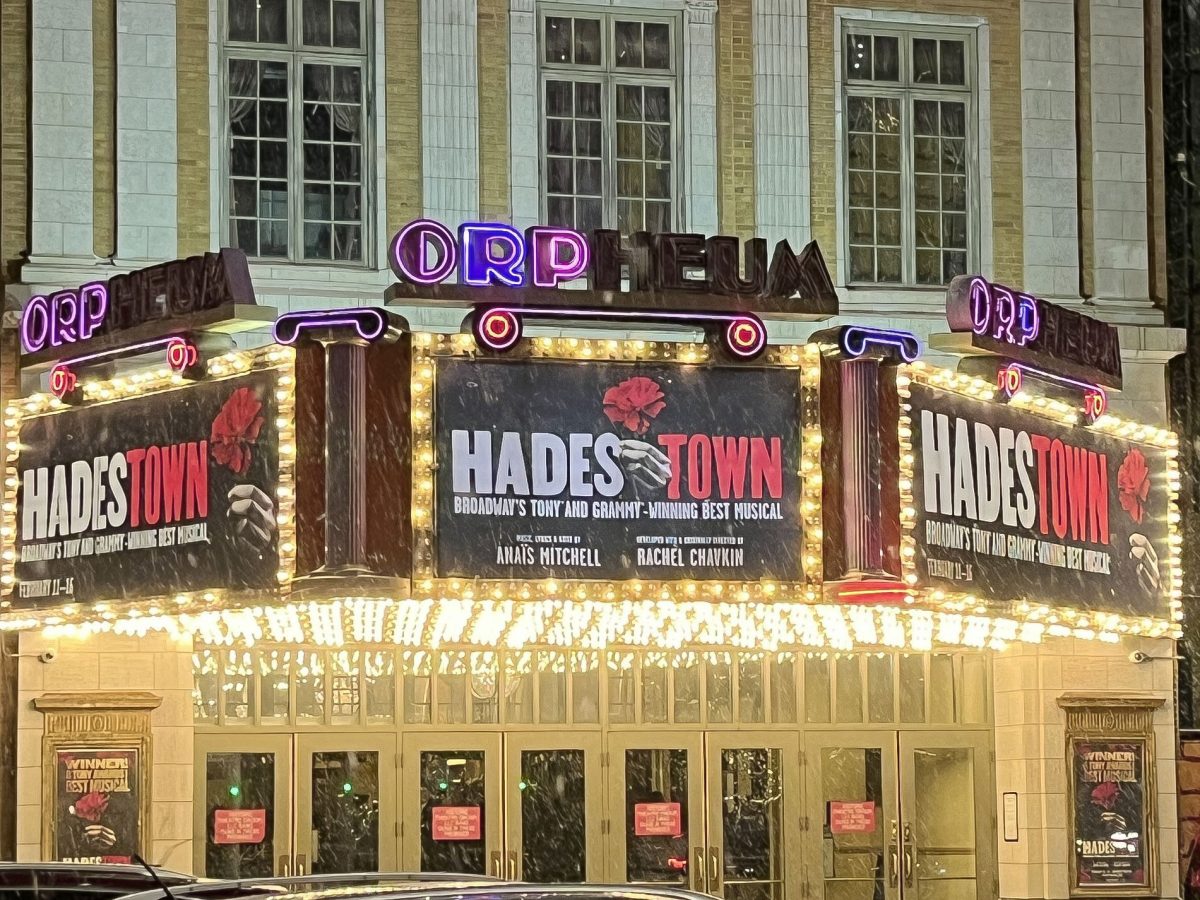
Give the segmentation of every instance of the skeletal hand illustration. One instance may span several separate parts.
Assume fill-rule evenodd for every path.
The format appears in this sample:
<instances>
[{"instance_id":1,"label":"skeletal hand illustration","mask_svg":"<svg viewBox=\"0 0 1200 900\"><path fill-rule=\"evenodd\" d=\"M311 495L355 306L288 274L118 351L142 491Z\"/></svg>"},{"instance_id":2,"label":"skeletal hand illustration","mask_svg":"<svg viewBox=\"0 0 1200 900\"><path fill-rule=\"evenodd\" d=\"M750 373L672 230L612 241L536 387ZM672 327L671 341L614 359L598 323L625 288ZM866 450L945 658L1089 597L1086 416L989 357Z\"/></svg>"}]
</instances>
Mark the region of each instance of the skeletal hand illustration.
<instances>
[{"instance_id":1,"label":"skeletal hand illustration","mask_svg":"<svg viewBox=\"0 0 1200 900\"><path fill-rule=\"evenodd\" d=\"M116 835L112 830L105 826L98 824L92 824L86 826L84 830L86 836L90 842L99 847L107 849L112 847L116 842Z\"/></svg>"},{"instance_id":2,"label":"skeletal hand illustration","mask_svg":"<svg viewBox=\"0 0 1200 900\"><path fill-rule=\"evenodd\" d=\"M647 442L636 440L621 440L618 457L625 471L639 483L645 487L655 489L664 487L671 478L671 467L669 459L661 450Z\"/></svg>"},{"instance_id":3,"label":"skeletal hand illustration","mask_svg":"<svg viewBox=\"0 0 1200 900\"><path fill-rule=\"evenodd\" d=\"M237 545L241 548L259 554L268 548L276 528L275 510L273 501L264 491L252 484L237 485L230 490L227 496L230 503L228 513Z\"/></svg>"},{"instance_id":4,"label":"skeletal hand illustration","mask_svg":"<svg viewBox=\"0 0 1200 900\"><path fill-rule=\"evenodd\" d=\"M1143 534L1135 533L1129 537L1130 548L1130 558L1134 560L1139 583L1144 591L1149 594L1154 594L1159 591L1161 584L1158 555L1150 541Z\"/></svg>"}]
</instances>

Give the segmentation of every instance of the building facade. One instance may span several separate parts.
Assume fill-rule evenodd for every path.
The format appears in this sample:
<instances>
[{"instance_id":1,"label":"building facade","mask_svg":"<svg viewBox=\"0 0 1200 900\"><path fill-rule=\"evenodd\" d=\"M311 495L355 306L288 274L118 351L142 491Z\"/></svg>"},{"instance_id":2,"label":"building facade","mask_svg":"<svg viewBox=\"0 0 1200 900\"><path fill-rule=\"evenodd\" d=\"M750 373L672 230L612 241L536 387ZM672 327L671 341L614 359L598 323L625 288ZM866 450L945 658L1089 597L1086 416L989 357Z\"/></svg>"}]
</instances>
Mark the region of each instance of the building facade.
<instances>
[{"instance_id":1,"label":"building facade","mask_svg":"<svg viewBox=\"0 0 1200 900\"><path fill-rule=\"evenodd\" d=\"M947 284L974 272L1117 327L1123 383L1111 411L1147 427L1167 425L1166 363L1184 349L1181 331L1164 326L1165 254L1156 3L1148 2L892 3L669 0L553 3L530 0L164 0L40 0L0 4L3 49L0 223L7 306L225 247L245 252L257 302L282 315L379 306L394 278L389 240L411 221L475 222L732 236L820 247L837 299L836 317L764 316L772 345L805 347L819 330L854 325L910 332L926 347L945 326ZM675 881L730 898L929 896L1061 898L1080 894L1072 754L1079 741L1142 739L1136 782L1145 813L1140 895L1179 897L1173 623L1151 616L1110 630L1066 617L1041 622L1038 640L890 639L863 621L840 642L722 613L719 640L695 626L631 624L603 641L556 642L548 619L522 634L430 618L384 621L349 588L311 608L295 598L296 629L245 597L212 626L121 626L101 607L65 623L10 610L3 627L17 634L15 707L7 710L17 773L6 815L18 860L60 852L47 828L69 787L51 782L89 730L123 736L106 765L141 764L134 811L150 861L213 876L384 868L459 869L541 880ZM415 298L392 307L430 347L461 328L464 310ZM608 325L598 339L654 346L681 336L657 325ZM4 352L5 386L21 396L47 390L49 377ZM535 332L568 358L597 334L558 324ZM269 353L270 321L235 335L238 350ZM296 573L318 569L301 535ZM934 347L924 360L953 367L953 353ZM69 856L109 856L115 843ZM324 528L297 511L297 530Z\"/></svg>"}]
</instances>

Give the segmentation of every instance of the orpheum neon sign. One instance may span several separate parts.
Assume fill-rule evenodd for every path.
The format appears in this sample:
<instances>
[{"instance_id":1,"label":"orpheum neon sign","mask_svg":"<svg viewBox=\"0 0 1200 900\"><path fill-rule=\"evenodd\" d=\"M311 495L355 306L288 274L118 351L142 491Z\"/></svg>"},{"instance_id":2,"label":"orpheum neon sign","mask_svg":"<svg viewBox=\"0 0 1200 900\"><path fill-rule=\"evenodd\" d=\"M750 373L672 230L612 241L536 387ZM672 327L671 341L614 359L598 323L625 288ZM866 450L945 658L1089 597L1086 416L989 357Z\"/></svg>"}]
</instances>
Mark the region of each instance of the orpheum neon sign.
<instances>
[{"instance_id":1,"label":"orpheum neon sign","mask_svg":"<svg viewBox=\"0 0 1200 900\"><path fill-rule=\"evenodd\" d=\"M564 227L536 226L521 232L504 223L465 223L454 232L442 223L420 218L401 229L390 242L389 257L392 270L403 283L434 286L457 274L458 284L480 287L554 288L585 277L591 290L619 292L625 289L623 279L628 272L628 291L685 292L764 298L787 298L807 290L809 299L837 303L822 260L814 271L819 254L813 244L798 256L786 241L778 242L768 263L766 240L755 238L743 243L736 237L665 233L635 233L624 241L618 231L598 228L587 236Z\"/></svg>"},{"instance_id":2,"label":"orpheum neon sign","mask_svg":"<svg viewBox=\"0 0 1200 900\"><path fill-rule=\"evenodd\" d=\"M254 294L244 254L240 250L223 249L215 253L208 253L116 276L105 282L93 282L77 288L31 297L23 309L20 327L22 349L25 354L37 354L46 351L70 352L69 346L81 344L101 335L124 331L152 322L174 319L230 304L254 304Z\"/></svg>"}]
</instances>

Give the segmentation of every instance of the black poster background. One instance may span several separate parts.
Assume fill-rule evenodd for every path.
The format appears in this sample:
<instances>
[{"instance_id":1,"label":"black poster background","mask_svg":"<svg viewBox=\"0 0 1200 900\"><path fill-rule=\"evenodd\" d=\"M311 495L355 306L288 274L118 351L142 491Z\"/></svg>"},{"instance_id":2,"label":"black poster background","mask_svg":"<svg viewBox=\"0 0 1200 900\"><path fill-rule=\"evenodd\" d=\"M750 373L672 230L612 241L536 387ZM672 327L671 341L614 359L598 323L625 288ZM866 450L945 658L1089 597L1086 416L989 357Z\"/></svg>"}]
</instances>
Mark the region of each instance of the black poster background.
<instances>
[{"instance_id":1,"label":"black poster background","mask_svg":"<svg viewBox=\"0 0 1200 900\"><path fill-rule=\"evenodd\" d=\"M140 851L140 754L137 748L60 748L55 752L56 785L54 861L89 861L115 863L132 863L132 856ZM120 768L84 768L79 764L115 760L123 764Z\"/></svg>"},{"instance_id":2,"label":"black poster background","mask_svg":"<svg viewBox=\"0 0 1200 900\"><path fill-rule=\"evenodd\" d=\"M1074 827L1076 882L1079 886L1143 886L1147 884L1147 821L1144 786L1145 742L1132 740L1078 740L1073 742L1071 755L1074 802ZM1096 754L1128 754L1131 761L1102 759Z\"/></svg>"},{"instance_id":3,"label":"black poster background","mask_svg":"<svg viewBox=\"0 0 1200 900\"><path fill-rule=\"evenodd\" d=\"M64 541L59 537L23 541L24 488L18 490L16 587L12 596L14 609L71 602L134 599L198 590L272 588L278 567L277 532L271 532L268 544L255 546L236 539L236 518L230 518L230 490L253 484L274 505L278 480L276 371L266 370L218 381L198 383L155 394L29 418L21 424L18 478L27 470L66 464L69 477L70 463L153 445L161 446L202 440L209 441L207 542L129 549L98 555L21 562L21 546ZM264 419L256 439L243 442L250 458L243 473L213 457L212 424L234 393L245 388L262 405L256 416ZM145 523L132 530L127 519L123 525L68 535L65 540L113 535L149 528ZM34 583L40 595L21 594L21 583L49 580L49 588Z\"/></svg>"},{"instance_id":4,"label":"black poster background","mask_svg":"<svg viewBox=\"0 0 1200 900\"><path fill-rule=\"evenodd\" d=\"M1130 615L1165 617L1170 574L1167 518L1169 501L1167 458L1162 449L1100 433L1081 426L1073 428L1018 408L969 398L915 382L910 386L912 434L916 556L915 565L921 586L969 593L982 599L999 602L1022 600ZM1048 535L1040 533L1038 520L1031 529L1005 526L1003 522L976 522L968 517L925 512L922 410L948 414L952 441L958 416L969 425L973 465L978 459L974 443L974 423L1038 434L1107 456L1109 546L1080 542L1058 538L1051 524ZM1034 560L1019 560L977 551L971 542L965 549L927 543L927 526L929 522L974 526L1007 537L1033 538L1067 546L1107 552L1110 556L1109 574L1066 568ZM1121 466L1133 450L1143 454L1150 491L1140 506L1141 523L1122 505L1119 481ZM1139 561L1131 556L1131 535L1143 535L1157 554L1157 565L1150 567L1159 581L1156 589L1138 569ZM953 575L930 571L929 560L951 563ZM1038 473L1036 453L1030 471L1036 499Z\"/></svg>"},{"instance_id":5,"label":"black poster background","mask_svg":"<svg viewBox=\"0 0 1200 900\"><path fill-rule=\"evenodd\" d=\"M472 360L442 359L437 364L434 426L438 466L436 474L436 573L442 577L630 579L802 579L799 462L801 421L798 371L790 368L706 367L661 363ZM455 513L451 458L451 432L457 429L490 430L495 454L503 432L519 432L526 447L530 432L549 432L564 438L572 433L613 433L622 439L638 439L658 447L656 435L684 433L688 435L780 437L782 456L782 497L777 505L782 518L733 520L673 519L619 519L539 517L527 506L526 515L483 515ZM665 406L651 419L645 434L637 434L606 416L603 399L607 390L637 376L653 379L662 389ZM600 566L497 563L497 547L514 545L519 534L550 542L598 552ZM741 539L742 565L691 565L689 550L715 537ZM638 537L661 536L682 550L685 566L637 566ZM589 506L594 500L639 501L646 510L650 501L667 501L667 488L647 489L628 476L619 496L585 498ZM686 472L681 474L681 501L690 501ZM569 499L565 492L549 499ZM711 500L718 499L715 481Z\"/></svg>"}]
</instances>

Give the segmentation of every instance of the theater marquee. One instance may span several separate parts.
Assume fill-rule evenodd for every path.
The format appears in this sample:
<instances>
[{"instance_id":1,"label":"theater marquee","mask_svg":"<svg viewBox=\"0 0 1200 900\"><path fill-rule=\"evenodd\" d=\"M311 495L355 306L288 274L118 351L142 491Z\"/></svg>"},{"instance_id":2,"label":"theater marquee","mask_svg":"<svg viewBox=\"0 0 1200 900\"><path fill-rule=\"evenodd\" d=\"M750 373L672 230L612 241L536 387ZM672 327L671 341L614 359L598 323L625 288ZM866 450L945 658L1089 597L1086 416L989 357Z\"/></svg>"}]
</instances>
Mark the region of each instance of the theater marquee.
<instances>
[{"instance_id":1,"label":"theater marquee","mask_svg":"<svg viewBox=\"0 0 1200 900\"><path fill-rule=\"evenodd\" d=\"M503 585L505 594L552 582L562 596L600 596L618 583L632 583L647 597L663 590L715 595L713 586L776 584L781 595L819 579L819 527L820 491L815 463L818 447L815 348L773 347L764 365L719 365L708 359L707 348L687 344L535 339L528 353L485 359L458 351L459 339L421 334L414 369L416 579L423 588L490 590Z\"/></svg>"},{"instance_id":2,"label":"theater marquee","mask_svg":"<svg viewBox=\"0 0 1200 900\"><path fill-rule=\"evenodd\" d=\"M1091 427L1078 424L1075 410L1047 399L1000 403L985 381L925 367L912 367L904 389L901 439L906 442L912 469L904 474L907 578L912 586L1003 610L1020 605L1091 613L1098 624L1109 616L1170 621L1178 590L1177 546L1171 528L1177 477L1171 440L1164 431L1104 417Z\"/></svg>"}]
</instances>

